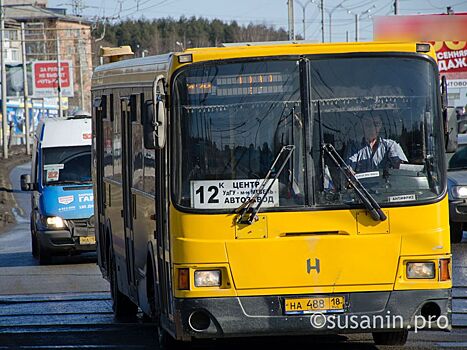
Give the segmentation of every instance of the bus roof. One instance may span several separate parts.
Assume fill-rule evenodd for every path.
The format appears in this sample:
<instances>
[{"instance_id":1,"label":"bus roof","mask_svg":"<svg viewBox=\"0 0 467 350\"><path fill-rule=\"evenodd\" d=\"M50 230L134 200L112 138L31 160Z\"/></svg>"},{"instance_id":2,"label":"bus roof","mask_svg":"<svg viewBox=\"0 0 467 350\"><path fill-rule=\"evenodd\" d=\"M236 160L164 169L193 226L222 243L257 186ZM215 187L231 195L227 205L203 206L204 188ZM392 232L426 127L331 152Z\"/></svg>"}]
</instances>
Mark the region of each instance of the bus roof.
<instances>
[{"instance_id":1,"label":"bus roof","mask_svg":"<svg viewBox=\"0 0 467 350\"><path fill-rule=\"evenodd\" d=\"M183 65L197 62L252 57L261 57L314 54L330 54L392 52L417 52L417 42L360 42L338 43L312 43L305 41L294 41L292 42L271 42L226 44L222 47L191 48L181 52L124 60L99 66L95 70L93 76L93 89L122 84L126 86L133 84L144 85L152 85L158 71L167 73L169 69L174 70ZM178 59L172 59L191 54L191 59L186 63L180 63ZM431 46L429 52L421 52L436 59L434 50Z\"/></svg>"},{"instance_id":2,"label":"bus roof","mask_svg":"<svg viewBox=\"0 0 467 350\"><path fill-rule=\"evenodd\" d=\"M55 118L47 118L40 122L37 131L42 148L57 147L82 146L91 145L92 141L92 135L91 126L92 122L91 118L74 119L72 118Z\"/></svg>"}]
</instances>

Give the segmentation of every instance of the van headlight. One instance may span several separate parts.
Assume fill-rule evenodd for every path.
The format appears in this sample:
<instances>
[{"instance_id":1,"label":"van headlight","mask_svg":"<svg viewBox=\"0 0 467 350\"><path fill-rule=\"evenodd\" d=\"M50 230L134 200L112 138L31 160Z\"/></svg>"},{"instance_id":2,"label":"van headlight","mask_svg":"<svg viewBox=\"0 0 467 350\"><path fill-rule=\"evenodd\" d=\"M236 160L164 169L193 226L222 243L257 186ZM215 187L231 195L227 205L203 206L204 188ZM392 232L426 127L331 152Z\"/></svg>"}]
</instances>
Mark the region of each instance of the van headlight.
<instances>
[{"instance_id":1,"label":"van headlight","mask_svg":"<svg viewBox=\"0 0 467 350\"><path fill-rule=\"evenodd\" d=\"M435 266L434 262L409 262L407 263L406 274L408 279L433 279L435 276Z\"/></svg>"},{"instance_id":2,"label":"van headlight","mask_svg":"<svg viewBox=\"0 0 467 350\"><path fill-rule=\"evenodd\" d=\"M56 229L65 228L66 225L64 220L60 217L56 216L52 216L50 217L46 217L45 219L45 223L48 228Z\"/></svg>"},{"instance_id":3,"label":"van headlight","mask_svg":"<svg viewBox=\"0 0 467 350\"><path fill-rule=\"evenodd\" d=\"M194 274L194 281L195 287L219 287L221 284L221 271L219 270L197 270Z\"/></svg>"},{"instance_id":4,"label":"van headlight","mask_svg":"<svg viewBox=\"0 0 467 350\"><path fill-rule=\"evenodd\" d=\"M453 186L451 189L451 193L454 199L466 199L467 197L467 186Z\"/></svg>"}]
</instances>

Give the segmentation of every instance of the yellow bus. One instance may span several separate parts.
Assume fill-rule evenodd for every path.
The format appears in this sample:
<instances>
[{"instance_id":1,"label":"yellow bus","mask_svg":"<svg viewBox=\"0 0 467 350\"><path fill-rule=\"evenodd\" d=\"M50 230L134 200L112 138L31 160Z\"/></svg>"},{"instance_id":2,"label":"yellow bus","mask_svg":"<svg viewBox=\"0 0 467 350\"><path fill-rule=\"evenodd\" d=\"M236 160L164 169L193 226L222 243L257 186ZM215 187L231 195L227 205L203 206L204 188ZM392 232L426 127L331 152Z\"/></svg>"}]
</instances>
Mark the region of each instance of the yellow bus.
<instances>
[{"instance_id":1,"label":"yellow bus","mask_svg":"<svg viewBox=\"0 0 467 350\"><path fill-rule=\"evenodd\" d=\"M423 43L287 43L198 48L170 54L119 61L96 67L93 77L93 171L98 262L104 277L110 281L115 316L134 316L139 308L157 324L161 342L211 338L361 332L372 333L376 344L404 344L409 330L424 326L431 329L450 328L451 266L444 149L447 132L443 113L446 94L440 81L433 48Z\"/></svg>"}]
</instances>

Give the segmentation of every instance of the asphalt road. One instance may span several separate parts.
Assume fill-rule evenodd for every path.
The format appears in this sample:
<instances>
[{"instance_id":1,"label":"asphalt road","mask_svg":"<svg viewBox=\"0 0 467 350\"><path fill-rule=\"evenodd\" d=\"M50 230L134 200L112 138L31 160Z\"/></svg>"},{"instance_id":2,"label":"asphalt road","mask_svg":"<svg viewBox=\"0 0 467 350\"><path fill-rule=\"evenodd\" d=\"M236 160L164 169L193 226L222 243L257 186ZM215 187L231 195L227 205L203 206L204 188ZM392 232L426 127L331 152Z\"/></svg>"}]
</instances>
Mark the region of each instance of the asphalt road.
<instances>
[{"instance_id":1,"label":"asphalt road","mask_svg":"<svg viewBox=\"0 0 467 350\"><path fill-rule=\"evenodd\" d=\"M156 332L152 325L144 322L141 314L135 319L118 322L113 317L108 283L102 278L95 261L95 255L58 258L50 266L41 266L31 257L29 225L28 217L30 204L29 194L16 191L15 197L22 210L17 211L18 226L0 236L0 349L156 349ZM422 331L410 334L404 349L467 349L467 232L463 243L453 245L453 276L454 282L453 319L454 329L450 332L440 332ZM398 347L375 347L370 334L322 337L277 338L273 337L249 339L241 339L195 344L190 348L203 349L225 349L277 347L298 349L314 347L318 349L402 349ZM29 172L29 167L25 165L14 169L11 175L15 191L19 187L17 180L20 174Z\"/></svg>"}]
</instances>

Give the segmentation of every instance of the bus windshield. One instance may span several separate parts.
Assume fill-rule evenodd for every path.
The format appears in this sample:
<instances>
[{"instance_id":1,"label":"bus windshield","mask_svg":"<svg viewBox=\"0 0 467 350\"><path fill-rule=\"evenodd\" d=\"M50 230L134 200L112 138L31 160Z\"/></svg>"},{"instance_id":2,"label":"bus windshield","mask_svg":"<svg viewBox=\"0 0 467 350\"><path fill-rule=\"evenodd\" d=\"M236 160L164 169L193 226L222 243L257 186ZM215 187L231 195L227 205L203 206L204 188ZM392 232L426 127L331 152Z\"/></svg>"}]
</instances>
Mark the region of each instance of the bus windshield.
<instances>
[{"instance_id":1,"label":"bus windshield","mask_svg":"<svg viewBox=\"0 0 467 350\"><path fill-rule=\"evenodd\" d=\"M217 64L200 64L184 70L176 76L173 94L174 98L176 155L174 159L174 193L178 205L196 209L232 210L249 200L255 193L283 146L294 145L294 152L266 196L261 208L286 207L294 208L313 206L362 207L362 199L349 184L342 167L348 167L376 202L381 206L433 199L441 195L445 185L441 127L437 94L436 67L433 62L408 56L338 57L309 56L309 61L278 59L257 60ZM327 145L332 145L342 159L342 164L335 164L324 150Z\"/></svg>"},{"instance_id":2,"label":"bus windshield","mask_svg":"<svg viewBox=\"0 0 467 350\"><path fill-rule=\"evenodd\" d=\"M55 147L45 148L42 150L43 164L43 184L48 185L91 183L91 146L69 146L67 147Z\"/></svg>"}]
</instances>

